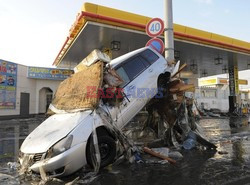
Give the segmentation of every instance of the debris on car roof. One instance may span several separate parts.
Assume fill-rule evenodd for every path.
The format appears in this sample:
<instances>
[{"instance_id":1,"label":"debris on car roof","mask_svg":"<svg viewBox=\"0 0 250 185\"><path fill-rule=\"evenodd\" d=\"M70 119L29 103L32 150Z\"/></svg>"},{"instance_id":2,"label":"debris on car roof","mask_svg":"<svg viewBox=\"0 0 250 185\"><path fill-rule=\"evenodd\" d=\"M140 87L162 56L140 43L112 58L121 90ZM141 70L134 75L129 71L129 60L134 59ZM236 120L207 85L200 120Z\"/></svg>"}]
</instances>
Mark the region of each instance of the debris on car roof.
<instances>
[{"instance_id":1,"label":"debris on car roof","mask_svg":"<svg viewBox=\"0 0 250 185\"><path fill-rule=\"evenodd\" d=\"M65 80L61 82L56 92L52 103L49 108L49 114L56 113L69 112L73 112L90 109L93 110L96 108L99 102L98 89L102 87L103 82L104 68L104 64L110 62L110 58L104 53L99 50L95 49L73 69L75 73ZM88 94L90 87L91 88L92 95Z\"/></svg>"},{"instance_id":2,"label":"debris on car roof","mask_svg":"<svg viewBox=\"0 0 250 185\"><path fill-rule=\"evenodd\" d=\"M74 68L74 72L76 73L82 70L82 67L83 69L85 65L86 66L88 67L94 64L99 61L101 61L105 63L109 63L110 62L110 58L106 53L99 51L101 50L95 49L85 58Z\"/></svg>"}]
</instances>

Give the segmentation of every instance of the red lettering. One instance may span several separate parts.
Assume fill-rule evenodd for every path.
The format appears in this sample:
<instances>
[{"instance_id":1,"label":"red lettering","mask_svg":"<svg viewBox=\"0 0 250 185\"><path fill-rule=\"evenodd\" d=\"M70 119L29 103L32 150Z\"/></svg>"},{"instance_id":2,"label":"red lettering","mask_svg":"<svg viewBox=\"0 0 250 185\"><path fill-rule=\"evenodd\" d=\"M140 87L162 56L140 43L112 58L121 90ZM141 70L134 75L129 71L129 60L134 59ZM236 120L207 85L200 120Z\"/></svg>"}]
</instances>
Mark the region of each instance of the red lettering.
<instances>
[{"instance_id":1,"label":"red lettering","mask_svg":"<svg viewBox=\"0 0 250 185\"><path fill-rule=\"evenodd\" d=\"M99 88L101 89L98 89L98 98L106 98L105 94L104 93L103 89Z\"/></svg>"},{"instance_id":2,"label":"red lettering","mask_svg":"<svg viewBox=\"0 0 250 185\"><path fill-rule=\"evenodd\" d=\"M94 86L88 86L87 89L87 98L97 98L97 93L96 95L97 88Z\"/></svg>"}]
</instances>

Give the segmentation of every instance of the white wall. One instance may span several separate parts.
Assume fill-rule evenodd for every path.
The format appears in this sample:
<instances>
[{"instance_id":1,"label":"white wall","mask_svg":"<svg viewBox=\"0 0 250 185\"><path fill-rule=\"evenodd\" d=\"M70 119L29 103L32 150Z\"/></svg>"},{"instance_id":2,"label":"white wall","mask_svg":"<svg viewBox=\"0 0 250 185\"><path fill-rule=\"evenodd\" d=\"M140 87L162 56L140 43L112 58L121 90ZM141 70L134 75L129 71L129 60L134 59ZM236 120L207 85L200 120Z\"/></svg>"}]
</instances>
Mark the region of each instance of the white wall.
<instances>
[{"instance_id":1,"label":"white wall","mask_svg":"<svg viewBox=\"0 0 250 185\"><path fill-rule=\"evenodd\" d=\"M16 90L16 108L14 109L1 109L0 113L0 117L2 115L19 115L20 111L20 94L21 92L30 93L30 108L29 106L30 112L31 114L35 112L35 108L34 103L35 105L35 99L36 83L34 79L29 79L25 76L27 76L27 67L22 65L18 65L17 70L17 80L16 85L17 83Z\"/></svg>"},{"instance_id":2,"label":"white wall","mask_svg":"<svg viewBox=\"0 0 250 185\"><path fill-rule=\"evenodd\" d=\"M204 103L204 108L209 110L210 109L219 109L224 112L228 112L229 108L229 102L228 98L229 94L229 90L227 86L226 90L221 87L217 87L215 88L204 88L196 89L195 97L199 107L201 106L201 103ZM202 95L201 91L204 91L209 90L211 89L216 90L216 97L212 97L206 98L208 97L202 97Z\"/></svg>"},{"instance_id":3,"label":"white wall","mask_svg":"<svg viewBox=\"0 0 250 185\"><path fill-rule=\"evenodd\" d=\"M197 99L197 102L200 108L201 103L204 103L204 108L209 110L210 109L219 109L223 112L228 112L229 108L229 100L227 99Z\"/></svg>"}]
</instances>

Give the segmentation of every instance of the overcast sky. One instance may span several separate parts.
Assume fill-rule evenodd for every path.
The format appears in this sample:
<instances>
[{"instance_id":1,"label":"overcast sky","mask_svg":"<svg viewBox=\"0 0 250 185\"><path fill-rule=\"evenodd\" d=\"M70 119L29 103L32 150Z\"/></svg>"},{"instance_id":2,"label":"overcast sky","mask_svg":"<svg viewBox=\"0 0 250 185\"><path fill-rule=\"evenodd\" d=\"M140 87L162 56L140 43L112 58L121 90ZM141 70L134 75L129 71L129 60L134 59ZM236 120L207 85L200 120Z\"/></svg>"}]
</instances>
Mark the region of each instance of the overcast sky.
<instances>
[{"instance_id":1,"label":"overcast sky","mask_svg":"<svg viewBox=\"0 0 250 185\"><path fill-rule=\"evenodd\" d=\"M53 62L66 38L69 30L77 14L80 10L85 0L0 0L0 58L9 61L30 66L42 66L51 67ZM216 33L250 42L250 0L173 0L174 22L180 24ZM90 2L152 17L158 17L163 18L163 0L87 0Z\"/></svg>"}]
</instances>

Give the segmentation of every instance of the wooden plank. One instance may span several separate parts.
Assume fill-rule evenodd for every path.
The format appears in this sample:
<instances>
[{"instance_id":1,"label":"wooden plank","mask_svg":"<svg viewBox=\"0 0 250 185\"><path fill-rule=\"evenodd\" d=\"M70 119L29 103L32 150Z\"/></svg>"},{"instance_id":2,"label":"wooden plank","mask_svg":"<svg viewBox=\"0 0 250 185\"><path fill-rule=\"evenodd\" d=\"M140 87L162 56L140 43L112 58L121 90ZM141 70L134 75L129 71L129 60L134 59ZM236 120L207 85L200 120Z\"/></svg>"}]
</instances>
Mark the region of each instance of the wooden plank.
<instances>
[{"instance_id":1,"label":"wooden plank","mask_svg":"<svg viewBox=\"0 0 250 185\"><path fill-rule=\"evenodd\" d=\"M159 153L155 152L149 148L147 147L145 147L143 148L144 152L145 152L153 156L157 157L161 159L166 160L172 164L176 164L176 161L166 156L162 155Z\"/></svg>"},{"instance_id":2,"label":"wooden plank","mask_svg":"<svg viewBox=\"0 0 250 185\"><path fill-rule=\"evenodd\" d=\"M175 74L172 74L174 75L170 78L173 78L183 70L187 65L186 62L185 64L183 64Z\"/></svg>"}]
</instances>

